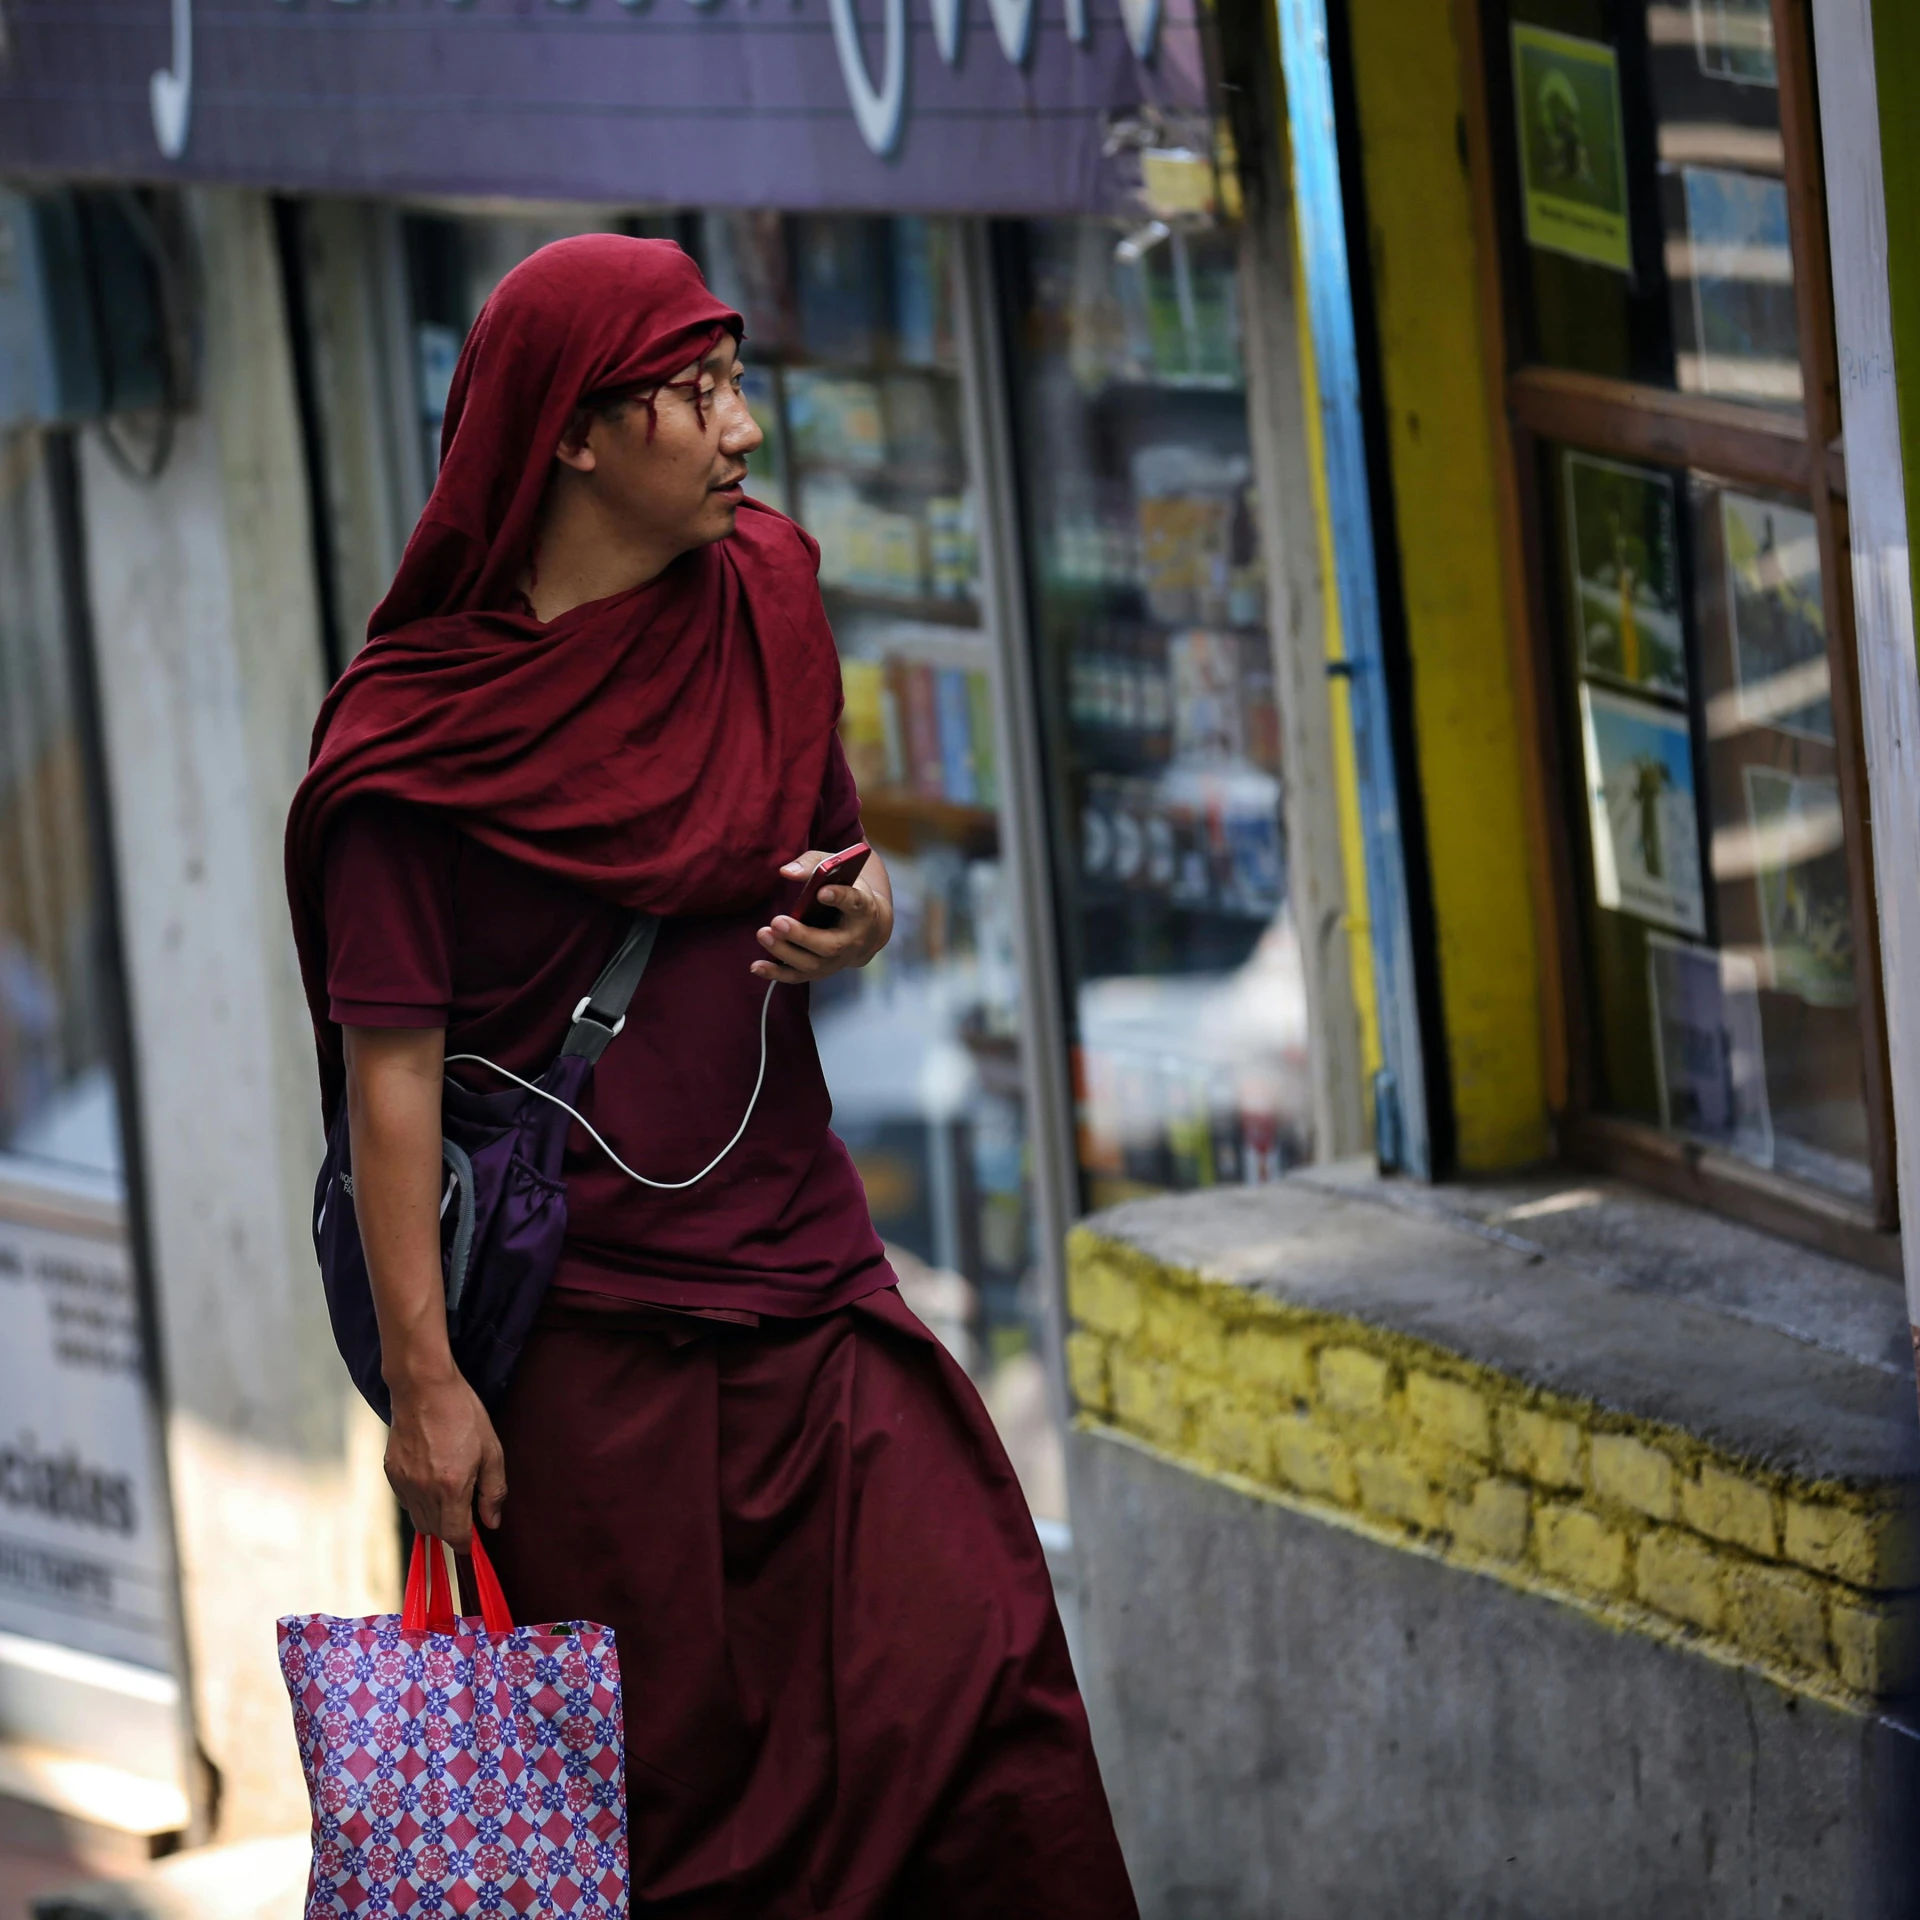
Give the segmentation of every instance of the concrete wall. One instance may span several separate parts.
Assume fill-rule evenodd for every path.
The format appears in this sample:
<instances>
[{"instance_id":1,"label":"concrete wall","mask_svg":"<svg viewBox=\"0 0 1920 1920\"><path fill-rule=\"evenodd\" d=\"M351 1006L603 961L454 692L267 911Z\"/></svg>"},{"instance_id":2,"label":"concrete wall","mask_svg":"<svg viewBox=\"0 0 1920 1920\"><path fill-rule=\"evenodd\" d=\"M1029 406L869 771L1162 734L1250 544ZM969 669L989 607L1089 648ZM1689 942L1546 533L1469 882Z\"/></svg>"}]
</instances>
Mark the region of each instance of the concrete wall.
<instances>
[{"instance_id":1,"label":"concrete wall","mask_svg":"<svg viewBox=\"0 0 1920 1920\"><path fill-rule=\"evenodd\" d=\"M1240 1493L1103 1434L1076 1434L1070 1454L1092 1718L1144 1920L1451 1920L1749 1919L1787 1914L1883 1920L1920 1911L1911 1829L1920 1797L1920 1741L1908 1727L1808 1700L1750 1672L1612 1629L1558 1604Z\"/></svg>"},{"instance_id":2,"label":"concrete wall","mask_svg":"<svg viewBox=\"0 0 1920 1920\"><path fill-rule=\"evenodd\" d=\"M166 1426L195 1731L217 1782L218 1836L225 1838L301 1825L306 1806L274 1646L274 1618L288 1611L362 1612L394 1601L397 1538L380 1468L381 1428L352 1393L333 1350L308 1234L309 1191L321 1148L310 1027L301 996L281 877L280 834L323 686L303 469L271 221L263 196L221 190L192 197L207 312L201 397L157 482L127 480L89 439L83 469L90 579L127 953L168 1404Z\"/></svg>"},{"instance_id":3,"label":"concrete wall","mask_svg":"<svg viewBox=\"0 0 1920 1920\"><path fill-rule=\"evenodd\" d=\"M1374 1915L1892 1915L1919 1902L1920 1450L1901 1297L1886 1280L1616 1184L1534 1177L1435 1190L1352 1166L1115 1208L1076 1232L1069 1251L1070 1363L1079 1411L1070 1482L1090 1711L1148 1920Z\"/></svg>"}]
</instances>

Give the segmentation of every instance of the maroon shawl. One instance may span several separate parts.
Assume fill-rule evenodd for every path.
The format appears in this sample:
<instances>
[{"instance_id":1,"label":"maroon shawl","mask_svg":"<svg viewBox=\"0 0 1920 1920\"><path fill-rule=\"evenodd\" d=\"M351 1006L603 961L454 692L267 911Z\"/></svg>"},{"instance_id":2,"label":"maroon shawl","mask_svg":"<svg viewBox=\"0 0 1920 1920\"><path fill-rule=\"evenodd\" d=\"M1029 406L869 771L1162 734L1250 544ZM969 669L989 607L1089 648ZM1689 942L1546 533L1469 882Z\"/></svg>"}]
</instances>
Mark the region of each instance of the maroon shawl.
<instances>
[{"instance_id":1,"label":"maroon shawl","mask_svg":"<svg viewBox=\"0 0 1920 1920\"><path fill-rule=\"evenodd\" d=\"M667 914L740 912L769 897L780 865L802 850L821 787L840 696L837 656L814 580L818 548L788 520L747 500L732 538L683 556L653 581L540 624L517 598L542 498L566 422L586 395L674 378L741 321L707 291L695 265L674 243L597 234L547 245L510 273L489 299L466 342L449 392L439 478L364 648L324 701L286 832L287 879L303 980L319 1043L324 1104L330 1119L342 1084L340 1036L328 1017L323 862L328 828L344 804L373 796L433 809L491 848L622 905Z\"/></svg>"}]
</instances>

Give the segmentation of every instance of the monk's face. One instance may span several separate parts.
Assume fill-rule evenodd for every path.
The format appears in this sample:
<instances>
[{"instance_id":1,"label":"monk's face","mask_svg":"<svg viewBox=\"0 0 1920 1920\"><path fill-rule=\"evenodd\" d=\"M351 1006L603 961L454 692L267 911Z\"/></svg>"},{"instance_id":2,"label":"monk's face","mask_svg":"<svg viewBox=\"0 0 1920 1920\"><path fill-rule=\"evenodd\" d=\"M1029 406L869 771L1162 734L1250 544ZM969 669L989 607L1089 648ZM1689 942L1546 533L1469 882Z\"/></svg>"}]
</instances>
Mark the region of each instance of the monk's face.
<instances>
[{"instance_id":1,"label":"monk's face","mask_svg":"<svg viewBox=\"0 0 1920 1920\"><path fill-rule=\"evenodd\" d=\"M765 438L744 400L737 344L728 336L701 361L688 367L655 395L652 434L644 402L628 403L613 419L593 418L585 442L592 452L591 483L602 511L632 537L680 553L732 534L751 455Z\"/></svg>"}]
</instances>

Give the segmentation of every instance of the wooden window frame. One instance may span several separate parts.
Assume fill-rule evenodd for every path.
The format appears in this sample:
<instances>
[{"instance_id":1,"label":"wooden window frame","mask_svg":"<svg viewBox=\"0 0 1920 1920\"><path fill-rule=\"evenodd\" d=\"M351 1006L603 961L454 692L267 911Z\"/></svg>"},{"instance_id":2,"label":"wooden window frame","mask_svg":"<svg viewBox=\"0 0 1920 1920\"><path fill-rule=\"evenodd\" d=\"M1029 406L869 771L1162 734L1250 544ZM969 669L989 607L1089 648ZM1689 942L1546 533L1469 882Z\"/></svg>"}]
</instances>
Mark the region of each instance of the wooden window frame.
<instances>
[{"instance_id":1,"label":"wooden window frame","mask_svg":"<svg viewBox=\"0 0 1920 1920\"><path fill-rule=\"evenodd\" d=\"M1515 163L1494 144L1486 31L1493 0L1453 0L1479 271L1487 393L1496 431L1508 618L1531 824L1529 845L1542 957L1549 1090L1562 1156L1578 1165L1614 1173L1898 1277L1901 1270L1893 1146L1893 1110L1854 633L1838 372L1809 0L1772 0L1804 403L1796 415L1523 361ZM1595 1111L1587 972L1567 758L1571 750L1554 685L1540 450L1549 441L1806 495L1819 529L1835 741L1856 946L1872 1204L1860 1205L1647 1124Z\"/></svg>"}]
</instances>

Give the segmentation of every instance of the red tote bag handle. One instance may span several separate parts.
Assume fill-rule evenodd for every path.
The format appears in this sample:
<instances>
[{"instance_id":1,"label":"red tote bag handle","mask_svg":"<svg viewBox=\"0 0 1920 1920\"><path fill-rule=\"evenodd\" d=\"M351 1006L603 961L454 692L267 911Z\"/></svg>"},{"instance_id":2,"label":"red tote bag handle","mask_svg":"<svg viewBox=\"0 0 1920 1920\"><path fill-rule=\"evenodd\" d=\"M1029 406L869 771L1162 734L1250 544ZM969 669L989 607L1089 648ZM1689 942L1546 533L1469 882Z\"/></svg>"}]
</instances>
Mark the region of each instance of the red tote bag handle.
<instances>
[{"instance_id":1,"label":"red tote bag handle","mask_svg":"<svg viewBox=\"0 0 1920 1920\"><path fill-rule=\"evenodd\" d=\"M416 1534L407 1579L402 1616L402 1630L451 1634L457 1630L458 1596L452 1572L452 1557L440 1540ZM476 1528L469 1551L483 1624L490 1636L511 1633L514 1623L503 1593Z\"/></svg>"}]
</instances>

